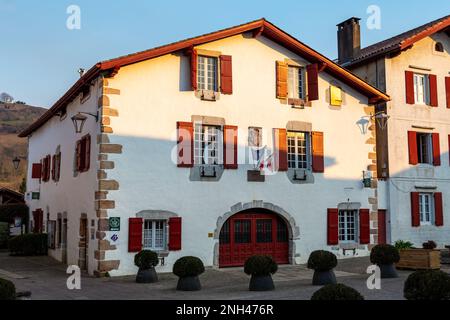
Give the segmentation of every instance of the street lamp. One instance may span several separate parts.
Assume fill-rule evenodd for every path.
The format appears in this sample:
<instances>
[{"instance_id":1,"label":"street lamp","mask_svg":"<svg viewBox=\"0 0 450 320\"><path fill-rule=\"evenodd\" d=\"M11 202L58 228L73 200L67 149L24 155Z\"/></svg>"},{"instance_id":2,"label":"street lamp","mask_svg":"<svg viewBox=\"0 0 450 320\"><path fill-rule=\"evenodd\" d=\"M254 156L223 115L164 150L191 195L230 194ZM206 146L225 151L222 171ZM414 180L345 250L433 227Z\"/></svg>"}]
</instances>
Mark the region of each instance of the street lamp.
<instances>
[{"instance_id":1,"label":"street lamp","mask_svg":"<svg viewBox=\"0 0 450 320\"><path fill-rule=\"evenodd\" d=\"M382 111L373 115L367 116L362 117L357 123L362 133L362 134L366 134L369 126L370 120L375 120L381 130L385 130L387 126L388 121L391 117L384 112Z\"/></svg>"},{"instance_id":2,"label":"street lamp","mask_svg":"<svg viewBox=\"0 0 450 320\"><path fill-rule=\"evenodd\" d=\"M19 167L20 163L21 160L17 157L16 157L12 160L13 164L13 165L16 171Z\"/></svg>"},{"instance_id":3,"label":"street lamp","mask_svg":"<svg viewBox=\"0 0 450 320\"><path fill-rule=\"evenodd\" d=\"M83 127L87 119L87 116L85 115L89 115L95 118L98 123L99 114L94 114L83 112L79 112L71 118L75 128L76 133L81 133L83 129Z\"/></svg>"}]
</instances>

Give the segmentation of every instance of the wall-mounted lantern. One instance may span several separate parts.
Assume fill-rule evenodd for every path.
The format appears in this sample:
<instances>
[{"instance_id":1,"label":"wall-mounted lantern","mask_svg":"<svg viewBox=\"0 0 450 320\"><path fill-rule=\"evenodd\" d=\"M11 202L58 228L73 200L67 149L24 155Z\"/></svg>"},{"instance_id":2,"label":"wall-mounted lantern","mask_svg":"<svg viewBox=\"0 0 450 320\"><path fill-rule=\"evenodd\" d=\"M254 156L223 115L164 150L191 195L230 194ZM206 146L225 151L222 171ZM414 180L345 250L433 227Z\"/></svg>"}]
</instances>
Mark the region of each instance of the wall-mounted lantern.
<instances>
[{"instance_id":1,"label":"wall-mounted lantern","mask_svg":"<svg viewBox=\"0 0 450 320\"><path fill-rule=\"evenodd\" d=\"M98 112L95 114L83 112L79 112L71 118L75 128L76 133L81 133L83 129L85 123L87 119L87 116L85 115L89 115L95 118L98 123L99 116Z\"/></svg>"},{"instance_id":2,"label":"wall-mounted lantern","mask_svg":"<svg viewBox=\"0 0 450 320\"><path fill-rule=\"evenodd\" d=\"M370 122L370 120L375 120L377 124L381 130L385 130L387 127L388 121L391 117L384 112L385 111L381 111L373 115L367 116L363 116L357 123L357 124L360 129L362 134L367 134L368 129Z\"/></svg>"},{"instance_id":3,"label":"wall-mounted lantern","mask_svg":"<svg viewBox=\"0 0 450 320\"><path fill-rule=\"evenodd\" d=\"M16 170L18 170L19 166L21 161L20 158L16 157L12 160L15 171Z\"/></svg>"}]
</instances>

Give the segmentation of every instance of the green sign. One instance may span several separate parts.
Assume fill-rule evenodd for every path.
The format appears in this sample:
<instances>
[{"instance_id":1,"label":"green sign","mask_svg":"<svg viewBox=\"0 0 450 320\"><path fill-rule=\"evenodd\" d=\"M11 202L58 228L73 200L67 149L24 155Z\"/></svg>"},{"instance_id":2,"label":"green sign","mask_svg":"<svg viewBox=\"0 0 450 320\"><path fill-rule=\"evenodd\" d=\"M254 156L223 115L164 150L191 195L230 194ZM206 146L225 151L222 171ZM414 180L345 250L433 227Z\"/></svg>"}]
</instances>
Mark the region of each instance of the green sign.
<instances>
[{"instance_id":1,"label":"green sign","mask_svg":"<svg viewBox=\"0 0 450 320\"><path fill-rule=\"evenodd\" d=\"M32 192L32 200L39 200L40 198L40 193L38 192Z\"/></svg>"},{"instance_id":2,"label":"green sign","mask_svg":"<svg viewBox=\"0 0 450 320\"><path fill-rule=\"evenodd\" d=\"M109 223L110 231L120 231L120 217L113 217L109 218Z\"/></svg>"}]
</instances>

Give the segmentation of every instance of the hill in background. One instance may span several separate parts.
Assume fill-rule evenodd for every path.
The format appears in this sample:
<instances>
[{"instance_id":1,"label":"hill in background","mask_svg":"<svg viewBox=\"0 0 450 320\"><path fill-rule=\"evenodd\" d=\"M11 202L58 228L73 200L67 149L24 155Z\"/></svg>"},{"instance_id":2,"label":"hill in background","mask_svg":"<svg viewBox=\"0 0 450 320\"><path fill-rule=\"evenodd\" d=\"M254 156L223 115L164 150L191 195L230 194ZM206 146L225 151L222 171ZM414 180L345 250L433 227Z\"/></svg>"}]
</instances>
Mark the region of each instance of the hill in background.
<instances>
[{"instance_id":1,"label":"hill in background","mask_svg":"<svg viewBox=\"0 0 450 320\"><path fill-rule=\"evenodd\" d=\"M24 129L39 118L48 109L30 106L25 104L11 103L4 103L0 102L0 187L6 187L14 190L18 190L21 183L26 174L27 162L27 139L17 137L20 131ZM16 156L21 159L19 170L14 169L12 161Z\"/></svg>"}]
</instances>

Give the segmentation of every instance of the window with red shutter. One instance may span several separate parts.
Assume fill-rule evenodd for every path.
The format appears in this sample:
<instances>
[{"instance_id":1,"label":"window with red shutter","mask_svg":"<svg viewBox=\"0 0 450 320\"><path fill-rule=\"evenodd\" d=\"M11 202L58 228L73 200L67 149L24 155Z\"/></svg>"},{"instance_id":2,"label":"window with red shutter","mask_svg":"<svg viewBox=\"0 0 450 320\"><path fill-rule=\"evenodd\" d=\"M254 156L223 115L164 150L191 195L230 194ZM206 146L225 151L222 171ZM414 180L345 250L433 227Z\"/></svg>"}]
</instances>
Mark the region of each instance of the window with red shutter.
<instances>
[{"instance_id":1,"label":"window with red shutter","mask_svg":"<svg viewBox=\"0 0 450 320\"><path fill-rule=\"evenodd\" d=\"M434 75L430 74L428 77L429 82L430 98L430 106L434 107L438 107L438 94L437 83L437 79L436 75Z\"/></svg>"},{"instance_id":2,"label":"window with red shutter","mask_svg":"<svg viewBox=\"0 0 450 320\"><path fill-rule=\"evenodd\" d=\"M177 146L177 166L182 168L186 168L193 167L194 163L193 140L193 122L177 122L177 133L178 137Z\"/></svg>"},{"instance_id":3,"label":"window with red shutter","mask_svg":"<svg viewBox=\"0 0 450 320\"><path fill-rule=\"evenodd\" d=\"M275 169L280 172L284 172L288 170L287 151L287 130L285 129L274 129L274 153Z\"/></svg>"},{"instance_id":4,"label":"window with red shutter","mask_svg":"<svg viewBox=\"0 0 450 320\"><path fill-rule=\"evenodd\" d=\"M339 242L338 218L338 212L339 212L337 208L329 208L327 214L327 241L328 245L337 245Z\"/></svg>"},{"instance_id":5,"label":"window with red shutter","mask_svg":"<svg viewBox=\"0 0 450 320\"><path fill-rule=\"evenodd\" d=\"M232 94L233 92L232 70L232 56L222 55L220 57L220 70L221 78L220 83L221 93L226 94Z\"/></svg>"},{"instance_id":6,"label":"window with red shutter","mask_svg":"<svg viewBox=\"0 0 450 320\"><path fill-rule=\"evenodd\" d=\"M32 179L40 179L42 174L42 164L40 163L33 163L32 166Z\"/></svg>"},{"instance_id":7,"label":"window with red shutter","mask_svg":"<svg viewBox=\"0 0 450 320\"><path fill-rule=\"evenodd\" d=\"M169 219L169 242L168 246L170 251L177 251L181 250L182 246L182 218L180 217L174 217Z\"/></svg>"},{"instance_id":8,"label":"window with red shutter","mask_svg":"<svg viewBox=\"0 0 450 320\"><path fill-rule=\"evenodd\" d=\"M417 139L417 133L413 131L408 131L408 139L409 159L409 164L413 165L417 165L418 163L418 158Z\"/></svg>"},{"instance_id":9,"label":"window with red shutter","mask_svg":"<svg viewBox=\"0 0 450 320\"><path fill-rule=\"evenodd\" d=\"M307 71L308 91L308 100L311 101L318 100L319 98L319 91L318 76L319 72L318 68L318 64L312 64L307 66Z\"/></svg>"},{"instance_id":10,"label":"window with red shutter","mask_svg":"<svg viewBox=\"0 0 450 320\"><path fill-rule=\"evenodd\" d=\"M359 229L360 237L360 243L363 244L369 244L370 242L370 213L369 209L360 209L359 216L359 225L360 231Z\"/></svg>"},{"instance_id":11,"label":"window with red shutter","mask_svg":"<svg viewBox=\"0 0 450 320\"><path fill-rule=\"evenodd\" d=\"M137 252L141 251L142 247L142 237L143 223L143 219L141 218L129 218L129 229L128 250L130 252Z\"/></svg>"},{"instance_id":12,"label":"window with red shutter","mask_svg":"<svg viewBox=\"0 0 450 320\"><path fill-rule=\"evenodd\" d=\"M450 108L450 77L446 77L445 79L446 95L446 102L447 108Z\"/></svg>"},{"instance_id":13,"label":"window with red shutter","mask_svg":"<svg viewBox=\"0 0 450 320\"><path fill-rule=\"evenodd\" d=\"M223 129L224 131L223 137L224 137L223 145L224 149L223 154L224 152L224 169L238 169L238 126L233 126L225 125Z\"/></svg>"},{"instance_id":14,"label":"window with red shutter","mask_svg":"<svg viewBox=\"0 0 450 320\"><path fill-rule=\"evenodd\" d=\"M312 146L312 166L313 172L322 173L324 172L324 136L323 132L312 132L311 136Z\"/></svg>"},{"instance_id":15,"label":"window with red shutter","mask_svg":"<svg viewBox=\"0 0 450 320\"><path fill-rule=\"evenodd\" d=\"M42 180L43 182L47 182L50 180L51 162L51 157L52 156L48 155L42 160L42 168L43 166L42 175Z\"/></svg>"},{"instance_id":16,"label":"window with red shutter","mask_svg":"<svg viewBox=\"0 0 450 320\"><path fill-rule=\"evenodd\" d=\"M444 226L443 206L443 200L442 193L438 192L437 191L434 195L435 216L435 225L441 227L439 226Z\"/></svg>"},{"instance_id":17,"label":"window with red shutter","mask_svg":"<svg viewBox=\"0 0 450 320\"><path fill-rule=\"evenodd\" d=\"M91 137L92 136L88 135L83 138L84 146L84 166L83 171L89 171L90 167L91 146Z\"/></svg>"},{"instance_id":18,"label":"window with red shutter","mask_svg":"<svg viewBox=\"0 0 450 320\"><path fill-rule=\"evenodd\" d=\"M415 104L414 82L414 73L410 71L405 71L405 77L406 97L406 103L409 104Z\"/></svg>"},{"instance_id":19,"label":"window with red shutter","mask_svg":"<svg viewBox=\"0 0 450 320\"><path fill-rule=\"evenodd\" d=\"M440 140L439 133L433 133L432 135L433 163L434 166L440 166L441 164L441 159L440 144Z\"/></svg>"},{"instance_id":20,"label":"window with red shutter","mask_svg":"<svg viewBox=\"0 0 450 320\"><path fill-rule=\"evenodd\" d=\"M412 226L415 227L419 227L420 225L420 216L419 199L419 195L421 195L417 192L412 192L411 195L411 206Z\"/></svg>"}]
</instances>

